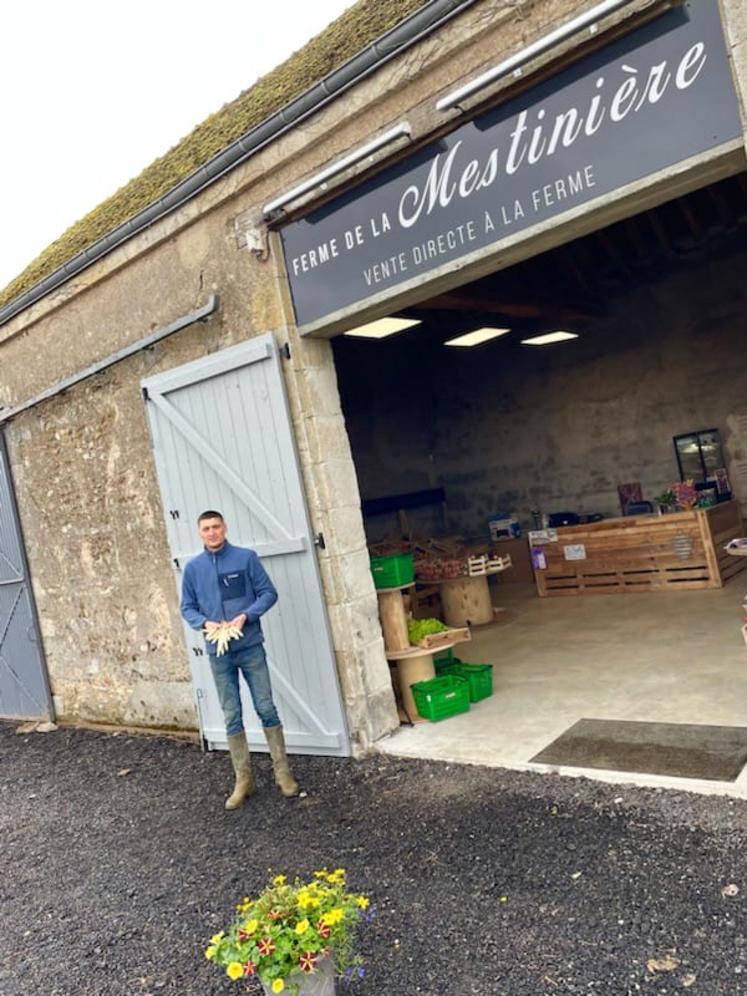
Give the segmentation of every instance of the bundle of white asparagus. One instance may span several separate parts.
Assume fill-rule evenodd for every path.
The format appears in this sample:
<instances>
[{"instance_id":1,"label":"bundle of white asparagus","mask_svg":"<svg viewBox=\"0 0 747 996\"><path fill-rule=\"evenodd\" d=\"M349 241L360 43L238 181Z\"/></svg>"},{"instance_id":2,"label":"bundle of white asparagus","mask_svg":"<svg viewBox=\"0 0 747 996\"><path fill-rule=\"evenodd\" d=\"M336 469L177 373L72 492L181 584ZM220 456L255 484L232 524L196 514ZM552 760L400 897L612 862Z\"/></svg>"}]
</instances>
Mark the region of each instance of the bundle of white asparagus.
<instances>
[{"instance_id":1,"label":"bundle of white asparagus","mask_svg":"<svg viewBox=\"0 0 747 996\"><path fill-rule=\"evenodd\" d=\"M205 630L205 637L207 641L216 644L216 656L222 656L227 650L229 642L242 636L242 630L238 627L228 622L222 622L215 628L209 631Z\"/></svg>"}]
</instances>

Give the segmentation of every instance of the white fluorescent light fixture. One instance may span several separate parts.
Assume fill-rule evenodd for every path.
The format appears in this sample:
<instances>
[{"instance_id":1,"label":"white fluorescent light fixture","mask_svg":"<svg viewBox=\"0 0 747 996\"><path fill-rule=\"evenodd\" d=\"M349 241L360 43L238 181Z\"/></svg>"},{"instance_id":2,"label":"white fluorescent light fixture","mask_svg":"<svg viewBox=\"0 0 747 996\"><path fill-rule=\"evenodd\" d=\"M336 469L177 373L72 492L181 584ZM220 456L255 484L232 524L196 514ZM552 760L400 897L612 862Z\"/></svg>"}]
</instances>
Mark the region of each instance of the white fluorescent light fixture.
<instances>
[{"instance_id":1,"label":"white fluorescent light fixture","mask_svg":"<svg viewBox=\"0 0 747 996\"><path fill-rule=\"evenodd\" d=\"M421 324L421 320L386 317L363 325L343 333L348 336L377 339L381 339Z\"/></svg>"},{"instance_id":2,"label":"white fluorescent light fixture","mask_svg":"<svg viewBox=\"0 0 747 996\"><path fill-rule=\"evenodd\" d=\"M403 137L411 138L411 127L408 121L403 121L371 141L348 154L284 194L265 204L263 208L263 216L265 220L287 204L317 187L322 185L329 179L369 156L381 148Z\"/></svg>"},{"instance_id":3,"label":"white fluorescent light fixture","mask_svg":"<svg viewBox=\"0 0 747 996\"><path fill-rule=\"evenodd\" d=\"M510 332L510 329L499 328L483 327L464 334L446 341L443 345L458 347L473 347L504 335Z\"/></svg>"},{"instance_id":4,"label":"white fluorescent light fixture","mask_svg":"<svg viewBox=\"0 0 747 996\"><path fill-rule=\"evenodd\" d=\"M522 69L529 61L588 27L591 35L597 32L596 21L631 3L633 0L604 0L559 27L454 91L437 101L436 108L440 111L446 111L458 106L461 101L510 73L517 77L522 76Z\"/></svg>"},{"instance_id":5,"label":"white fluorescent light fixture","mask_svg":"<svg viewBox=\"0 0 747 996\"><path fill-rule=\"evenodd\" d=\"M522 345L545 345L558 342L574 339L579 337L577 333L561 330L543 334L522 340Z\"/></svg>"}]
</instances>

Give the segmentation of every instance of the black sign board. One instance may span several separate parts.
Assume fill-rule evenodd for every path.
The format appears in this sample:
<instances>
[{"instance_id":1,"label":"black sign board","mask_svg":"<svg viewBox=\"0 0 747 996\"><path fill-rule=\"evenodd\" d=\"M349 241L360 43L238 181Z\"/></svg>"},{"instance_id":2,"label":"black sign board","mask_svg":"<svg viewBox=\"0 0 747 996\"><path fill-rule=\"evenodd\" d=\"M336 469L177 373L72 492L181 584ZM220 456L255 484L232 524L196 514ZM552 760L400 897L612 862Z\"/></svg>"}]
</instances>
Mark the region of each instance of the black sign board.
<instances>
[{"instance_id":1,"label":"black sign board","mask_svg":"<svg viewBox=\"0 0 747 996\"><path fill-rule=\"evenodd\" d=\"M307 326L365 300L427 278L430 272L479 250L494 249L514 234L741 136L742 128L729 65L717 0L689 0L510 101L469 122L283 230L282 238L298 326Z\"/></svg>"}]
</instances>

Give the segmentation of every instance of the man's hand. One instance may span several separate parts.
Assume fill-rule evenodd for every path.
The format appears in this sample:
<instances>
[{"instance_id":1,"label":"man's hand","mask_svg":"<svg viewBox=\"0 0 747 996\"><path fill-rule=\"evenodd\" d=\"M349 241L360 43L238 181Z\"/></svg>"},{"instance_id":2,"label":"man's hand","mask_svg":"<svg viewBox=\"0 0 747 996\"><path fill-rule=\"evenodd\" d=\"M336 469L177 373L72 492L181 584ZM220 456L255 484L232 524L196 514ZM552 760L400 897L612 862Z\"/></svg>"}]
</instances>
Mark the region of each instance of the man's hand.
<instances>
[{"instance_id":1,"label":"man's hand","mask_svg":"<svg viewBox=\"0 0 747 996\"><path fill-rule=\"evenodd\" d=\"M222 624L212 621L206 620L203 625L203 628L208 634L218 628Z\"/></svg>"},{"instance_id":2,"label":"man's hand","mask_svg":"<svg viewBox=\"0 0 747 996\"><path fill-rule=\"evenodd\" d=\"M247 617L245 613L241 613L230 621L230 624L237 627L238 629L242 630L247 621Z\"/></svg>"}]
</instances>

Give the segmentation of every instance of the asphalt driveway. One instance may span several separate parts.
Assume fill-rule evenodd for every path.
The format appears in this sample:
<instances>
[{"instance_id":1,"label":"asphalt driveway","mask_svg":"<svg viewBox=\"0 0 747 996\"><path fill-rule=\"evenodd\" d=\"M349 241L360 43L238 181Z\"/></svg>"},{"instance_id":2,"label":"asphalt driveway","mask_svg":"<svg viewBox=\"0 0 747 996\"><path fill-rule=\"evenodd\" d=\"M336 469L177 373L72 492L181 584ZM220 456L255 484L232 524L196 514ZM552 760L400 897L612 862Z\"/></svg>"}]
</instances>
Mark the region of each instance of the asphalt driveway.
<instances>
[{"instance_id":1,"label":"asphalt driveway","mask_svg":"<svg viewBox=\"0 0 747 996\"><path fill-rule=\"evenodd\" d=\"M483 768L376 757L360 762L298 757L293 764L308 797L285 801L271 786L268 758L258 758L259 792L239 812L225 813L221 805L230 781L228 758L176 740L71 730L19 735L12 724L0 724L0 995L5 996L210 996L246 992L203 958L204 941L227 922L237 899L262 887L268 872L307 875L320 866L345 866L352 886L371 894L378 916L361 937L368 974L343 988L353 996L544 996L696 993L705 996L747 993L747 802Z\"/></svg>"}]
</instances>

